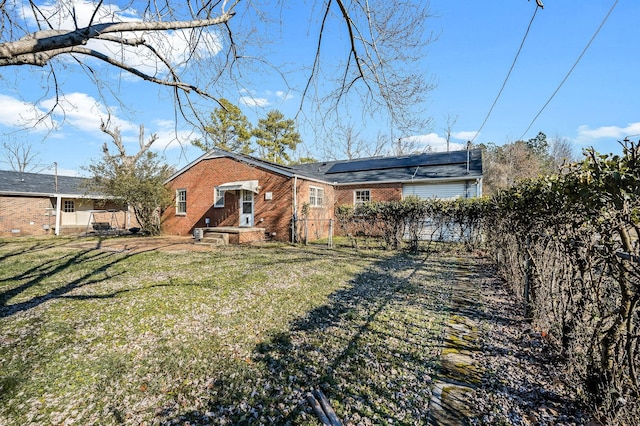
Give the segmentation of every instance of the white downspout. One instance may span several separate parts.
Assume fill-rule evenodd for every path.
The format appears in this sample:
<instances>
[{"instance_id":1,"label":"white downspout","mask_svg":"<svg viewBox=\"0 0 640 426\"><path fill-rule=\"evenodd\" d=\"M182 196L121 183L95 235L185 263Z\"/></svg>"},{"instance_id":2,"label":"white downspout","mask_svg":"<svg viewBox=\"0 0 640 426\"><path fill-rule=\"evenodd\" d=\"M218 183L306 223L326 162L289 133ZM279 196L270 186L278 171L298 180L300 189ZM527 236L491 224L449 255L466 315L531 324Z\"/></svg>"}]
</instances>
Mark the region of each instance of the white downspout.
<instances>
[{"instance_id":1,"label":"white downspout","mask_svg":"<svg viewBox=\"0 0 640 426\"><path fill-rule=\"evenodd\" d=\"M55 218L56 216L55 223L55 234L57 237L60 233L61 217L61 202L62 197L58 194L56 197L56 206L55 213L56 211Z\"/></svg>"},{"instance_id":2,"label":"white downspout","mask_svg":"<svg viewBox=\"0 0 640 426\"><path fill-rule=\"evenodd\" d=\"M467 176L470 172L470 156L471 142L468 142L467 145L467 152L466 171Z\"/></svg>"},{"instance_id":3,"label":"white downspout","mask_svg":"<svg viewBox=\"0 0 640 426\"><path fill-rule=\"evenodd\" d=\"M297 175L294 175L293 196L293 206L292 227L291 242L295 244L295 231L297 215Z\"/></svg>"}]
</instances>

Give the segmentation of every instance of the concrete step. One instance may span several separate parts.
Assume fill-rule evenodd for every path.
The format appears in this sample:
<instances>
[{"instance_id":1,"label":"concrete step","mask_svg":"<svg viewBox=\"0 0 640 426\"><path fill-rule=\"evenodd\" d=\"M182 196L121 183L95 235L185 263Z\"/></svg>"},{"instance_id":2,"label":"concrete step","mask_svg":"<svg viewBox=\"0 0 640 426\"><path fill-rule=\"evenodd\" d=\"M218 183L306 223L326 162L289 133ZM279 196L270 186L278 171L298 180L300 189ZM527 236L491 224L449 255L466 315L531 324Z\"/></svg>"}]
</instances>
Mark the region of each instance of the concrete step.
<instances>
[{"instance_id":1,"label":"concrete step","mask_svg":"<svg viewBox=\"0 0 640 426\"><path fill-rule=\"evenodd\" d=\"M205 240L204 239L199 241L194 242L195 245L201 245L213 247L224 247L225 245L223 240L219 239L215 239Z\"/></svg>"},{"instance_id":2,"label":"concrete step","mask_svg":"<svg viewBox=\"0 0 640 426\"><path fill-rule=\"evenodd\" d=\"M222 245L228 245L229 243L229 234L225 233L217 232L205 231L202 239L203 241L212 240L222 240Z\"/></svg>"}]
</instances>

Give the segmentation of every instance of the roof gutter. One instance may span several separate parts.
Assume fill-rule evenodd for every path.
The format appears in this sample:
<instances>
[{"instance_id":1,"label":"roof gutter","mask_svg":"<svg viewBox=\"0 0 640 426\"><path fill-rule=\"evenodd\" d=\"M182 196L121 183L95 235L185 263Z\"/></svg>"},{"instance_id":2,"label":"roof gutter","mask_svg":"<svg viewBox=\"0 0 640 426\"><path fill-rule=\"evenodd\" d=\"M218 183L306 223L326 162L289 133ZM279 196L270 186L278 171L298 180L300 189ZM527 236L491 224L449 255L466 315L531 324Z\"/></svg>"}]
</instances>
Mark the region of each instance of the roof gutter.
<instances>
[{"instance_id":1,"label":"roof gutter","mask_svg":"<svg viewBox=\"0 0 640 426\"><path fill-rule=\"evenodd\" d=\"M4 191L0 191L0 195L19 196L44 197L54 198L59 196L64 198L85 199L109 199L113 197L110 197L105 195L91 194L68 194L56 193L32 192Z\"/></svg>"},{"instance_id":2,"label":"roof gutter","mask_svg":"<svg viewBox=\"0 0 640 426\"><path fill-rule=\"evenodd\" d=\"M457 176L459 177L437 178L426 178L416 179L400 180L378 181L366 181L352 182L340 183L334 182L333 185L338 186L370 185L387 184L402 183L400 184L415 183L439 183L452 182L467 181L477 179L482 177L478 176Z\"/></svg>"},{"instance_id":3,"label":"roof gutter","mask_svg":"<svg viewBox=\"0 0 640 426\"><path fill-rule=\"evenodd\" d=\"M294 177L293 186L293 205L292 226L291 239L291 243L295 243L296 235L295 235L297 216L297 182L298 176L294 174L293 179Z\"/></svg>"}]
</instances>

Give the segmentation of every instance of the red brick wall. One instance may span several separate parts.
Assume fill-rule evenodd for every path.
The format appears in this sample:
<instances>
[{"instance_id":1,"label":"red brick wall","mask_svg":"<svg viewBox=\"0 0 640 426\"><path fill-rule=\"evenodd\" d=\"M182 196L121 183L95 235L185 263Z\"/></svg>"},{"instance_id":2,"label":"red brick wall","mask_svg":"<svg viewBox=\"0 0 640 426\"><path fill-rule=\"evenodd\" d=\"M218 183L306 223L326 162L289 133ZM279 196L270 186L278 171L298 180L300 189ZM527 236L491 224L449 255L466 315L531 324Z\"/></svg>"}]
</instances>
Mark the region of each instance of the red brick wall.
<instances>
[{"instance_id":1,"label":"red brick wall","mask_svg":"<svg viewBox=\"0 0 640 426\"><path fill-rule=\"evenodd\" d=\"M354 205L354 190L370 190L371 197L371 201L398 201L402 200L402 185L399 183L391 183L387 184L367 184L342 186L336 187L336 199L337 205Z\"/></svg>"},{"instance_id":2,"label":"red brick wall","mask_svg":"<svg viewBox=\"0 0 640 426\"><path fill-rule=\"evenodd\" d=\"M55 227L55 216L46 209L53 207L49 198L17 196L0 196L0 236L23 236L44 235L53 234ZM49 230L44 229L49 224Z\"/></svg>"},{"instance_id":3,"label":"red brick wall","mask_svg":"<svg viewBox=\"0 0 640 426\"><path fill-rule=\"evenodd\" d=\"M228 158L216 158L201 161L190 168L169 183L171 190L187 189L187 211L185 215L177 215L174 207L170 207L163 216L164 233L176 235L190 235L196 227L205 227L205 218L210 218L210 226L239 226L239 201L237 192L226 192L224 208L214 208L214 188L228 182L251 180L257 180L260 188L258 194L254 194L254 226L264 228L269 235L274 234L273 238L282 241L289 241L292 212L292 185L293 179ZM271 191L272 199L267 201L265 195Z\"/></svg>"},{"instance_id":4,"label":"red brick wall","mask_svg":"<svg viewBox=\"0 0 640 426\"><path fill-rule=\"evenodd\" d=\"M300 238L306 238L310 241L327 237L329 232L329 220L334 218L334 211L336 203L334 187L333 185L298 179L298 188L297 192L298 196L298 234ZM310 202L310 187L321 188L324 190L324 198L322 206L309 206L306 227L304 222L303 205Z\"/></svg>"}]
</instances>

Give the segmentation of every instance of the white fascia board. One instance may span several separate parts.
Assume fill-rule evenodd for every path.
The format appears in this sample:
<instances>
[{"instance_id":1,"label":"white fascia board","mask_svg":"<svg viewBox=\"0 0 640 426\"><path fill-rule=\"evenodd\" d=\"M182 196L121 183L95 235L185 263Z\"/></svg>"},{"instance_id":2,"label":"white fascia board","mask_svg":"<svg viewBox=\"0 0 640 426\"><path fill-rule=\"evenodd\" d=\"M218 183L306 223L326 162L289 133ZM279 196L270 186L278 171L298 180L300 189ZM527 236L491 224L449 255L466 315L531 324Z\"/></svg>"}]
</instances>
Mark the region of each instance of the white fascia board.
<instances>
[{"instance_id":1,"label":"white fascia board","mask_svg":"<svg viewBox=\"0 0 640 426\"><path fill-rule=\"evenodd\" d=\"M458 182L474 181L478 179L478 176L467 176L465 177L435 178L399 180L375 181L362 181L354 182L338 183L334 182L333 185L338 186L366 185L392 184L425 183L435 183Z\"/></svg>"},{"instance_id":2,"label":"white fascia board","mask_svg":"<svg viewBox=\"0 0 640 426\"><path fill-rule=\"evenodd\" d=\"M309 177L304 175L296 174L292 176L299 178L297 179L302 179L306 181L322 184L331 185L335 187L336 183L332 182Z\"/></svg>"},{"instance_id":3,"label":"white fascia board","mask_svg":"<svg viewBox=\"0 0 640 426\"><path fill-rule=\"evenodd\" d=\"M18 196L41 197L53 198L58 197L64 198L83 199L107 199L114 198L109 196L101 195L77 194L70 194L54 193L46 192L48 193L26 192L0 191L0 195L11 196Z\"/></svg>"},{"instance_id":4,"label":"white fascia board","mask_svg":"<svg viewBox=\"0 0 640 426\"><path fill-rule=\"evenodd\" d=\"M473 176L468 176L461 177L439 178L426 178L422 179L406 180L400 182L404 184L411 183L437 183L456 182L460 182L477 181L481 176Z\"/></svg>"},{"instance_id":5,"label":"white fascia board","mask_svg":"<svg viewBox=\"0 0 640 426\"><path fill-rule=\"evenodd\" d=\"M200 162L204 160L226 157L248 164L252 166L259 167L275 173L289 177L293 177L294 173L286 171L262 161L249 156L244 156L237 154L220 150L213 148L213 149L204 154L175 173L168 178L164 183L165 185L180 175Z\"/></svg>"}]
</instances>

